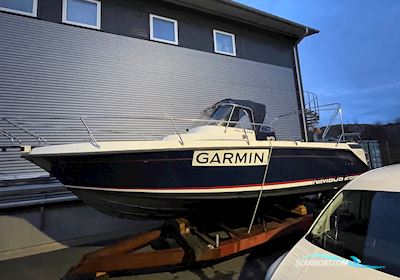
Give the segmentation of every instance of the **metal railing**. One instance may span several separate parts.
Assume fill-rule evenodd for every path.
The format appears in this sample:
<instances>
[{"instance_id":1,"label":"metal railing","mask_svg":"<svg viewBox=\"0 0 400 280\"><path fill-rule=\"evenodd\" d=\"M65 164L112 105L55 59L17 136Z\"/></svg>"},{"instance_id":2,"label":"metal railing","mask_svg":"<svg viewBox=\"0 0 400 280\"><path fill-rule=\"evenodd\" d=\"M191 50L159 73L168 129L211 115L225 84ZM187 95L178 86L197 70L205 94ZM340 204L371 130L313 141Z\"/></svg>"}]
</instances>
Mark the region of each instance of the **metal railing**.
<instances>
[{"instance_id":1,"label":"metal railing","mask_svg":"<svg viewBox=\"0 0 400 280\"><path fill-rule=\"evenodd\" d=\"M249 135L243 123L239 121L232 121L232 114L230 114L228 120L199 119L189 118L180 118L168 116L161 116L157 117L149 116L118 115L110 116L111 115L81 116L76 117L68 115L50 116L35 116L36 123L32 119L16 117L11 118L7 117L0 117L1 120L18 131L25 133L37 141L38 145L45 145L48 141L42 136L28 127L34 127L58 130L77 130L76 125L72 126L58 125L64 121L76 121L82 125L89 137L89 142L95 147L100 148L99 142L96 138L95 134L110 133L121 134L121 131L110 129L98 129L96 126L90 127L86 120L95 120L99 123L117 119L123 119L129 121L154 121L158 122L163 121L169 122L173 132L178 136L180 144L184 146L184 140L181 133L178 128L177 122L188 122L192 123L216 124L225 126L225 132L228 127L237 126L243 130L243 138L249 145ZM339 103L319 105L316 96L310 94L308 101L306 111L312 109L319 114L325 111L334 111L329 121L322 134L322 141L327 141L328 134L336 119L340 118L341 134L338 141L345 140L342 111ZM277 123L281 120L290 116L303 114L307 112L296 110L276 116L272 121L267 117L263 123L247 122L245 124L252 127L247 128L257 132L263 127L267 127L274 131L278 132L297 145L298 141L294 139L284 130L280 129ZM16 133L0 127L0 136L4 136L10 140L11 144L18 142L19 146L23 144L23 140ZM167 135L161 134L146 135L142 134L144 140L148 140L149 137L158 139ZM248 117L252 120L254 118ZM251 109L246 107L245 109Z\"/></svg>"},{"instance_id":2,"label":"metal railing","mask_svg":"<svg viewBox=\"0 0 400 280\"><path fill-rule=\"evenodd\" d=\"M340 103L335 103L319 105L318 94L308 91L304 91L305 95L305 107L310 118L314 117L314 119L310 121L313 130L320 122L322 112L331 111L333 112L329 119L329 120L324 129L321 138L322 141L329 141L328 137L329 131L330 133L332 127L339 118L339 123L341 131L336 143L339 143L346 140L346 134L344 130L343 117L342 108ZM312 123L313 120L316 123Z\"/></svg>"},{"instance_id":3,"label":"metal railing","mask_svg":"<svg viewBox=\"0 0 400 280\"><path fill-rule=\"evenodd\" d=\"M35 130L39 130L43 128L66 132L69 130L77 131L77 125L60 125L65 121L75 121L81 125L89 136L89 142L95 147L100 148L100 144L95 135L97 134L110 133L122 134L123 132L117 130L96 128L96 126L90 127L87 121L94 120L101 123L101 121L120 119L136 121L162 121L169 122L173 132L178 136L180 144L184 146L184 140L180 131L177 126L177 122L191 123L218 124L222 124L226 127L236 127L242 129L243 133L243 140L250 144L249 139L248 130L256 130L262 127L267 127L286 136L291 141L297 144L297 141L291 137L287 132L278 128L274 123L267 120L263 123L246 122L245 125L240 121L226 120L199 119L189 118L180 118L167 116L163 117L131 116L133 115L105 116L81 116L77 117L69 116L59 116L55 117L42 115L34 118L36 122L28 118L16 117L12 118L6 117L0 117L0 119L9 124L15 131L12 132L0 127L0 136L2 135L10 140L12 145L17 141L20 146L25 142L17 135L16 131L23 132L30 136L36 141L38 146L46 145L48 140L44 137L39 135ZM153 139L168 136L164 134L151 134L149 137ZM143 139L149 140L143 132ZM236 137L231 140L238 140ZM231 139L224 138L226 141ZM46 120L52 121L46 123ZM59 123L54 125L54 122ZM33 129L30 127L37 127ZM246 126L250 126L246 129Z\"/></svg>"},{"instance_id":4,"label":"metal railing","mask_svg":"<svg viewBox=\"0 0 400 280\"><path fill-rule=\"evenodd\" d=\"M1 118L3 121L31 136L37 139L38 143L46 143L46 139L40 136L36 133L31 131L31 130L25 128L19 124L9 118L5 117ZM0 129L1 134L9 138L12 143L16 140L20 143L22 143L21 139L8 132L3 129Z\"/></svg>"},{"instance_id":5,"label":"metal railing","mask_svg":"<svg viewBox=\"0 0 400 280\"><path fill-rule=\"evenodd\" d=\"M340 122L339 124L341 129L341 133L339 139L340 140L343 136L345 132L344 133L343 115L341 105L340 103L332 103L330 104L321 105L320 108L322 108L321 111L333 111L333 113L327 125L326 125L322 135L322 140L326 139L331 128L334 124L335 120L337 120L338 117Z\"/></svg>"},{"instance_id":6,"label":"metal railing","mask_svg":"<svg viewBox=\"0 0 400 280\"><path fill-rule=\"evenodd\" d=\"M338 103L332 103L330 104L318 105L319 107L317 111L319 115L323 112L333 111L326 126L324 127L321 138L321 141L325 142L329 141L328 137L329 133L337 120L339 119L339 124L341 132L338 138L338 143L346 140L346 134L344 130L343 115L341 105ZM308 112L304 112L301 110L294 110L296 111L289 112L278 116L273 119L271 123L271 127L276 127L276 123L280 120L287 117L294 115L299 115Z\"/></svg>"},{"instance_id":7,"label":"metal railing","mask_svg":"<svg viewBox=\"0 0 400 280\"><path fill-rule=\"evenodd\" d=\"M320 108L319 104L318 95L315 93L308 91L304 91L305 97L305 107L307 110L315 112L318 116L320 113L319 108Z\"/></svg>"}]
</instances>

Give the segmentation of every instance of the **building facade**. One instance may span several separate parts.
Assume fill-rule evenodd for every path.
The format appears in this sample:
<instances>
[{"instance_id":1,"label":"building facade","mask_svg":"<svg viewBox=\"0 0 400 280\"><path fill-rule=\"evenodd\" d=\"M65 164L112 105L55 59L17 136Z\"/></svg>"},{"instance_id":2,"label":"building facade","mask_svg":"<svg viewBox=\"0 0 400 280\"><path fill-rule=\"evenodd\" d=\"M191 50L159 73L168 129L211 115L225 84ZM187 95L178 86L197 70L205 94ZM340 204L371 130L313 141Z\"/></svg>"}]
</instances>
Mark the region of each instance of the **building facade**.
<instances>
[{"instance_id":1,"label":"building facade","mask_svg":"<svg viewBox=\"0 0 400 280\"><path fill-rule=\"evenodd\" d=\"M250 99L267 105L267 119L272 120L279 115L301 109L301 88L299 89L295 57L296 44L303 37L316 31L266 14L260 15L253 11L227 1L199 1L199 5L192 1L97 0L9 0L2 2L0 9L0 116L12 118L22 117L37 122L38 117L82 116L163 115L191 118L197 118L201 110L224 98ZM87 134L79 122L70 122L64 127L61 121L52 127L33 127L33 131L47 139L50 144L66 143L87 140ZM0 179L16 177L41 171L13 153L7 155L3 154L0 163ZM302 116L293 114L279 121L277 135L281 138L303 139ZM141 135L145 133L171 133L171 125L167 122L152 126L146 123L132 121L125 136ZM107 127L103 120L97 119L90 122L91 130L102 129L97 135L100 140L121 138L121 135L107 135L103 131L111 129L118 130L121 120ZM35 139L2 121L0 127L19 136L26 143L35 144ZM213 13L205 12L205 8L213 9L215 4L221 5ZM5 145L10 140L6 137L0 137L1 144ZM256 15L267 22L257 21ZM243 16L234 12L247 12ZM191 124L180 124L182 128Z\"/></svg>"},{"instance_id":2,"label":"building facade","mask_svg":"<svg viewBox=\"0 0 400 280\"><path fill-rule=\"evenodd\" d=\"M267 122L283 114L288 115L276 122L276 134L279 139L305 139L303 115L294 113L303 108L303 98L297 51L297 44L306 36L316 33L314 29L226 0L2 0L0 4L0 130L0 146L10 145L9 133L21 139L23 144L32 145L38 144L37 134L46 139L48 144L55 144L88 141L88 134L79 117L83 117L98 141L133 139L173 133L174 129L170 122L152 121L134 118L134 116L170 116L188 118L197 118L201 110L225 98L248 99L265 104L267 108ZM5 209L10 205L20 205L19 193L23 193L25 206L30 193L37 198L42 192L54 202L58 200L50 194L62 193L65 199L66 193L61 185L51 180L52 187L31 181L48 176L43 171L20 158L18 150L0 153L0 203ZM18 188L20 180L26 180L31 187L25 187L23 192ZM190 123L176 123L179 129L190 127ZM14 122L34 133L29 134L16 127ZM46 203L46 198L39 198L38 203Z\"/></svg>"}]
</instances>

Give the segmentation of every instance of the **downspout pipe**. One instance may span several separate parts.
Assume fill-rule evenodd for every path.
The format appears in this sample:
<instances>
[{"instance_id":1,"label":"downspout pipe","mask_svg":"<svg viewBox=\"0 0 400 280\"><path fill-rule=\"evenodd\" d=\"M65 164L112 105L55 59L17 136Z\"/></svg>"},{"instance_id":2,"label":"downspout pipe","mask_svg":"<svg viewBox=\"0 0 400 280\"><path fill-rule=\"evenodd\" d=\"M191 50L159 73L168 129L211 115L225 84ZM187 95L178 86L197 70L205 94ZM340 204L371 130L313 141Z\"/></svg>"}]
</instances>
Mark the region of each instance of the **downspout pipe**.
<instances>
[{"instance_id":1,"label":"downspout pipe","mask_svg":"<svg viewBox=\"0 0 400 280\"><path fill-rule=\"evenodd\" d=\"M304 94L301 76L299 61L298 50L297 46L304 38L310 34L309 29L307 26L305 29L305 33L296 41L293 47L294 58L296 74L297 86L299 91L299 95L301 111L302 122L303 124L304 138L305 142L308 142L308 132L305 113L305 107Z\"/></svg>"}]
</instances>

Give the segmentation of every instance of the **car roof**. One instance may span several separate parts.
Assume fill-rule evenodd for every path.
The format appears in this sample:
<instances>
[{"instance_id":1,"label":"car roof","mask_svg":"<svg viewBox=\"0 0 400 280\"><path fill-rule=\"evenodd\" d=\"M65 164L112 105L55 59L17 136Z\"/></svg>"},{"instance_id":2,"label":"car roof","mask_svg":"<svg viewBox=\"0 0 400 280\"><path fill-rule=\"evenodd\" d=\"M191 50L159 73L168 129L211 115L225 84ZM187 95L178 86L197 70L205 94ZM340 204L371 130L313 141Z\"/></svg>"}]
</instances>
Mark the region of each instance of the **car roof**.
<instances>
[{"instance_id":1,"label":"car roof","mask_svg":"<svg viewBox=\"0 0 400 280\"><path fill-rule=\"evenodd\" d=\"M400 164L396 164L372 170L367 172L363 174L346 185L342 190L364 190L377 191L396 192L400 192Z\"/></svg>"}]
</instances>

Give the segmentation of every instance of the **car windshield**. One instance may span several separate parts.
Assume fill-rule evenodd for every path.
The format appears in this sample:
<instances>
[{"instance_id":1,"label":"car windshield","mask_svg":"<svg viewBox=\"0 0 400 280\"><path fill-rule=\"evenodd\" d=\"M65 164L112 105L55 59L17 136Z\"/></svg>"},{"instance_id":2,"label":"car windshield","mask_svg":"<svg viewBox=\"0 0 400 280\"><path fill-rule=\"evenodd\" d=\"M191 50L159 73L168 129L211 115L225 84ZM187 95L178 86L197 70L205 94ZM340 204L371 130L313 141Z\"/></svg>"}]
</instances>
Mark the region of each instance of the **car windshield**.
<instances>
[{"instance_id":1,"label":"car windshield","mask_svg":"<svg viewBox=\"0 0 400 280\"><path fill-rule=\"evenodd\" d=\"M344 258L352 260L351 257L357 257L364 265L385 266L378 270L400 277L400 223L396 221L400 216L400 193L390 192L360 191L352 191L348 190L342 192L331 202L329 206L320 217L306 239L319 247Z\"/></svg>"}]
</instances>

